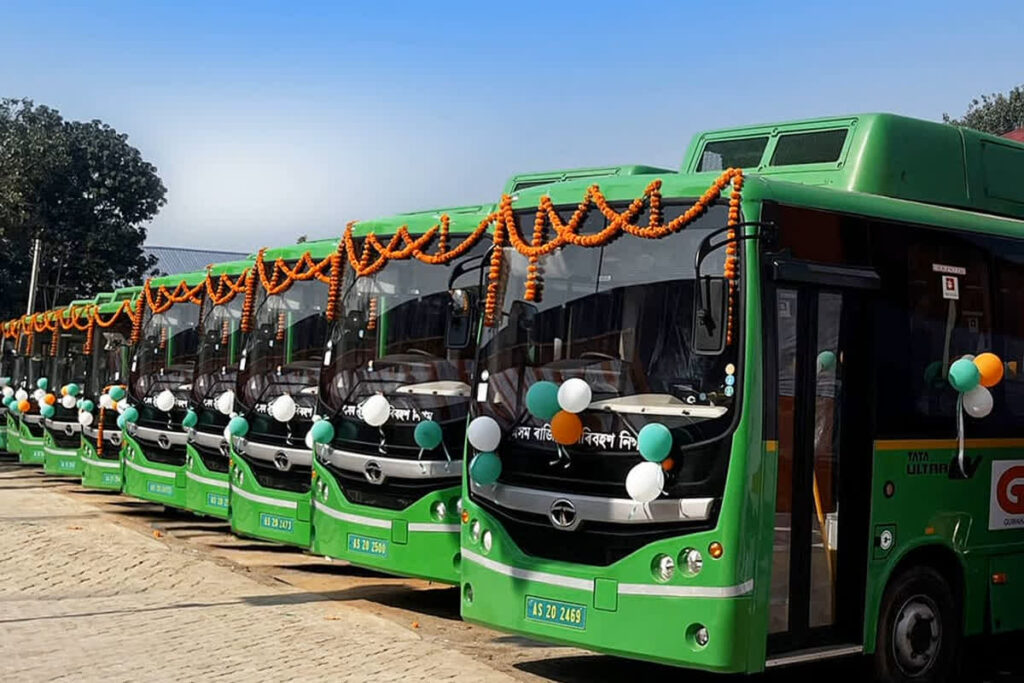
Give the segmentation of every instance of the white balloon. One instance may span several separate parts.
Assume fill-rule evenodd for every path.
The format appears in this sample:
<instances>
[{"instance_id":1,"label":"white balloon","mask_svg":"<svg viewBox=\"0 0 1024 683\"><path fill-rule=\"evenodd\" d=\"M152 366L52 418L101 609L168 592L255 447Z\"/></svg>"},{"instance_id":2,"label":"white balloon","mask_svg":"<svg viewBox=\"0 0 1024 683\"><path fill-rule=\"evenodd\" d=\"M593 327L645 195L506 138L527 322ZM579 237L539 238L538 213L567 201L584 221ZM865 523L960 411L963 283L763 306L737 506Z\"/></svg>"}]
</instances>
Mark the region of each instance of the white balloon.
<instances>
[{"instance_id":1,"label":"white balloon","mask_svg":"<svg viewBox=\"0 0 1024 683\"><path fill-rule=\"evenodd\" d=\"M105 393L100 396L99 401L101 407L105 409L111 409L113 406L113 400L108 393Z\"/></svg>"},{"instance_id":2,"label":"white balloon","mask_svg":"<svg viewBox=\"0 0 1024 683\"><path fill-rule=\"evenodd\" d=\"M645 504L654 500L662 493L664 486L664 473L660 463L645 461L634 466L628 474L625 482L627 491L630 497L638 503Z\"/></svg>"},{"instance_id":3,"label":"white balloon","mask_svg":"<svg viewBox=\"0 0 1024 683\"><path fill-rule=\"evenodd\" d=\"M376 394L366 399L361 406L363 419L368 425L378 427L386 423L390 416L391 406L387 398L380 394Z\"/></svg>"},{"instance_id":4,"label":"white balloon","mask_svg":"<svg viewBox=\"0 0 1024 683\"><path fill-rule=\"evenodd\" d=\"M46 393L43 389L36 389L33 393L33 397L37 403L41 403Z\"/></svg>"},{"instance_id":5,"label":"white balloon","mask_svg":"<svg viewBox=\"0 0 1024 683\"><path fill-rule=\"evenodd\" d=\"M979 385L973 389L963 394L963 407L969 416L976 418L983 418L990 414L993 408L993 398L989 390L983 386Z\"/></svg>"},{"instance_id":6,"label":"white balloon","mask_svg":"<svg viewBox=\"0 0 1024 683\"><path fill-rule=\"evenodd\" d=\"M117 412L122 415L130 406L126 399L121 401L117 403Z\"/></svg>"},{"instance_id":7,"label":"white balloon","mask_svg":"<svg viewBox=\"0 0 1024 683\"><path fill-rule=\"evenodd\" d=\"M589 406L592 396L592 391L589 385L585 380L578 378L571 378L562 383L557 392L557 399L560 407L564 410L571 413L579 413L585 410Z\"/></svg>"},{"instance_id":8,"label":"white balloon","mask_svg":"<svg viewBox=\"0 0 1024 683\"><path fill-rule=\"evenodd\" d=\"M3 389L3 396L6 397L10 397L14 395L14 389L8 386L4 386Z\"/></svg>"},{"instance_id":9,"label":"white balloon","mask_svg":"<svg viewBox=\"0 0 1024 683\"><path fill-rule=\"evenodd\" d=\"M470 423L467 429L467 437L470 444L477 450L481 452L492 452L496 450L501 440L501 432L500 427L496 421L491 417L487 416L480 416L473 419Z\"/></svg>"},{"instance_id":10,"label":"white balloon","mask_svg":"<svg viewBox=\"0 0 1024 683\"><path fill-rule=\"evenodd\" d=\"M234 409L235 395L232 390L228 390L219 395L216 401L216 406L219 412L225 415L229 415Z\"/></svg>"},{"instance_id":11,"label":"white balloon","mask_svg":"<svg viewBox=\"0 0 1024 683\"><path fill-rule=\"evenodd\" d=\"M72 396L69 394L62 397L61 403L64 408L71 409L76 407L77 401L76 397Z\"/></svg>"},{"instance_id":12,"label":"white balloon","mask_svg":"<svg viewBox=\"0 0 1024 683\"><path fill-rule=\"evenodd\" d=\"M270 407L272 416L277 420L281 422L288 422L294 417L296 410L296 405L294 399L288 394L283 394L274 400Z\"/></svg>"},{"instance_id":13,"label":"white balloon","mask_svg":"<svg viewBox=\"0 0 1024 683\"><path fill-rule=\"evenodd\" d=\"M227 426L226 425L222 433L223 437L228 444L232 444L232 436Z\"/></svg>"},{"instance_id":14,"label":"white balloon","mask_svg":"<svg viewBox=\"0 0 1024 683\"><path fill-rule=\"evenodd\" d=\"M312 438L312 429L307 431L304 441L306 446L308 450L313 450L314 445Z\"/></svg>"},{"instance_id":15,"label":"white balloon","mask_svg":"<svg viewBox=\"0 0 1024 683\"><path fill-rule=\"evenodd\" d=\"M15 394L15 398L19 401L27 400L28 394L25 389L18 389Z\"/></svg>"},{"instance_id":16,"label":"white balloon","mask_svg":"<svg viewBox=\"0 0 1024 683\"><path fill-rule=\"evenodd\" d=\"M94 418L93 414L88 412L83 411L78 414L78 422L82 425L86 427L90 426L93 422Z\"/></svg>"},{"instance_id":17,"label":"white balloon","mask_svg":"<svg viewBox=\"0 0 1024 683\"><path fill-rule=\"evenodd\" d=\"M165 389L156 396L155 405L158 409L164 412L169 412L174 408L175 402L175 397L174 393L167 389Z\"/></svg>"}]
</instances>

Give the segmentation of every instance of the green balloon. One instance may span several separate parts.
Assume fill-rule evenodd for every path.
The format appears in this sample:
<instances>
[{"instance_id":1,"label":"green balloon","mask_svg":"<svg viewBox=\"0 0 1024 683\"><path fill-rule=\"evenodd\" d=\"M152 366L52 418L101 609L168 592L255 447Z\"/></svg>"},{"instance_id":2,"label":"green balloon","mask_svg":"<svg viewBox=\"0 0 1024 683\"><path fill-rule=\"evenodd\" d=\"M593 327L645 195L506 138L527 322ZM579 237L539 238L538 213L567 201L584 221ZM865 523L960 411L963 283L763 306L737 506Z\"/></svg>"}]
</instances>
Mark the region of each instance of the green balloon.
<instances>
[{"instance_id":1,"label":"green balloon","mask_svg":"<svg viewBox=\"0 0 1024 683\"><path fill-rule=\"evenodd\" d=\"M924 373L924 378L926 385L930 387L940 383L942 379L941 375L942 369L942 361L933 361L926 366Z\"/></svg>"},{"instance_id":2,"label":"green balloon","mask_svg":"<svg viewBox=\"0 0 1024 683\"><path fill-rule=\"evenodd\" d=\"M42 378L37 379L36 384L37 388L44 390L46 390L48 386L48 379L44 377L40 377Z\"/></svg>"},{"instance_id":3,"label":"green balloon","mask_svg":"<svg viewBox=\"0 0 1024 683\"><path fill-rule=\"evenodd\" d=\"M95 408L94 404L91 400L85 399L82 403L82 410L86 412L92 412Z\"/></svg>"},{"instance_id":4,"label":"green balloon","mask_svg":"<svg viewBox=\"0 0 1024 683\"><path fill-rule=\"evenodd\" d=\"M420 448L427 450L432 450L438 447L442 440L442 430L440 425L436 421L430 420L425 420L418 423L414 431L414 440Z\"/></svg>"},{"instance_id":5,"label":"green balloon","mask_svg":"<svg viewBox=\"0 0 1024 683\"><path fill-rule=\"evenodd\" d=\"M124 430L126 425L125 416L126 415L122 414L117 417L116 422L117 426L120 430Z\"/></svg>"},{"instance_id":6,"label":"green balloon","mask_svg":"<svg viewBox=\"0 0 1024 683\"><path fill-rule=\"evenodd\" d=\"M500 458L494 452L484 452L476 455L472 460L469 467L469 473L471 478L477 483L481 485L489 485L495 483L501 474L502 467Z\"/></svg>"},{"instance_id":7,"label":"green balloon","mask_svg":"<svg viewBox=\"0 0 1024 683\"><path fill-rule=\"evenodd\" d=\"M73 396L77 396L80 390L79 386L75 383L69 383L66 387L68 395Z\"/></svg>"},{"instance_id":8,"label":"green balloon","mask_svg":"<svg viewBox=\"0 0 1024 683\"><path fill-rule=\"evenodd\" d=\"M531 385L526 395L526 405L530 413L539 419L548 421L561 409L558 402L558 385L549 381L539 381Z\"/></svg>"},{"instance_id":9,"label":"green balloon","mask_svg":"<svg viewBox=\"0 0 1024 683\"><path fill-rule=\"evenodd\" d=\"M638 433L638 450L645 459L654 462L661 462L667 458L671 450L673 443L672 434L666 426L660 423L651 423L644 426Z\"/></svg>"},{"instance_id":10,"label":"green balloon","mask_svg":"<svg viewBox=\"0 0 1024 683\"><path fill-rule=\"evenodd\" d=\"M320 443L320 444L329 443L334 440L335 430L332 424L329 420L324 419L313 423L311 430L311 439L315 444Z\"/></svg>"},{"instance_id":11,"label":"green balloon","mask_svg":"<svg viewBox=\"0 0 1024 683\"><path fill-rule=\"evenodd\" d=\"M950 383L958 392L965 393L975 388L980 383L980 371L973 361L961 357L950 366L948 378Z\"/></svg>"},{"instance_id":12,"label":"green balloon","mask_svg":"<svg viewBox=\"0 0 1024 683\"><path fill-rule=\"evenodd\" d=\"M827 371L834 369L836 365L836 354L830 350L822 350L817 357L817 364L818 372Z\"/></svg>"},{"instance_id":13,"label":"green balloon","mask_svg":"<svg viewBox=\"0 0 1024 683\"><path fill-rule=\"evenodd\" d=\"M19 415L18 401L14 400L8 405L9 411L14 415Z\"/></svg>"},{"instance_id":14,"label":"green balloon","mask_svg":"<svg viewBox=\"0 0 1024 683\"><path fill-rule=\"evenodd\" d=\"M53 405L43 404L40 408L40 414L45 418L49 418L53 417L55 413L55 409Z\"/></svg>"},{"instance_id":15,"label":"green balloon","mask_svg":"<svg viewBox=\"0 0 1024 683\"><path fill-rule=\"evenodd\" d=\"M228 422L228 430L231 435L237 437L243 437L247 434L249 427L248 421L242 416L235 416Z\"/></svg>"},{"instance_id":16,"label":"green balloon","mask_svg":"<svg viewBox=\"0 0 1024 683\"><path fill-rule=\"evenodd\" d=\"M194 427L198 422L198 415L195 410L190 408L187 412L182 421L182 426L187 429Z\"/></svg>"},{"instance_id":17,"label":"green balloon","mask_svg":"<svg viewBox=\"0 0 1024 683\"><path fill-rule=\"evenodd\" d=\"M122 414L123 419L127 423L133 423L137 421L139 416L138 410L134 407L128 407Z\"/></svg>"},{"instance_id":18,"label":"green balloon","mask_svg":"<svg viewBox=\"0 0 1024 683\"><path fill-rule=\"evenodd\" d=\"M124 388L119 386L115 386L110 389L109 394L112 400L117 401L122 400L125 396L125 392Z\"/></svg>"},{"instance_id":19,"label":"green balloon","mask_svg":"<svg viewBox=\"0 0 1024 683\"><path fill-rule=\"evenodd\" d=\"M9 406L15 400L13 396L14 395L10 396L5 396L3 399L3 403L5 406Z\"/></svg>"}]
</instances>

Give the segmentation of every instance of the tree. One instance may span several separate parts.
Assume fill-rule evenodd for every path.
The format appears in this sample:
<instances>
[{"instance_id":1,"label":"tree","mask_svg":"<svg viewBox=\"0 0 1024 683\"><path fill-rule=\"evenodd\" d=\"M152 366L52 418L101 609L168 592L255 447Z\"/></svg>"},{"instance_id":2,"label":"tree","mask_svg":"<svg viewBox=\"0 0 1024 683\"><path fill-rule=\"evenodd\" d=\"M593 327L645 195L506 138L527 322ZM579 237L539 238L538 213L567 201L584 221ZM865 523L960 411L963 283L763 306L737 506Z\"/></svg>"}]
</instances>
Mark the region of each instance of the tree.
<instances>
[{"instance_id":1,"label":"tree","mask_svg":"<svg viewBox=\"0 0 1024 683\"><path fill-rule=\"evenodd\" d=\"M31 267L31 242L38 236L42 244L36 310L42 310L141 280L151 271L156 259L145 255L141 248L147 234L143 225L154 217L165 202L166 190L153 165L145 161L138 150L127 143L127 136L98 120L87 122L65 121L57 110L26 100L0 99L0 320L24 313Z\"/></svg>"},{"instance_id":2,"label":"tree","mask_svg":"<svg viewBox=\"0 0 1024 683\"><path fill-rule=\"evenodd\" d=\"M1006 94L996 93L989 95L982 95L980 99L973 99L962 119L953 119L947 114L943 114L943 120L954 125L962 126L998 135L1002 135L1024 127L1024 86L1016 86Z\"/></svg>"}]
</instances>

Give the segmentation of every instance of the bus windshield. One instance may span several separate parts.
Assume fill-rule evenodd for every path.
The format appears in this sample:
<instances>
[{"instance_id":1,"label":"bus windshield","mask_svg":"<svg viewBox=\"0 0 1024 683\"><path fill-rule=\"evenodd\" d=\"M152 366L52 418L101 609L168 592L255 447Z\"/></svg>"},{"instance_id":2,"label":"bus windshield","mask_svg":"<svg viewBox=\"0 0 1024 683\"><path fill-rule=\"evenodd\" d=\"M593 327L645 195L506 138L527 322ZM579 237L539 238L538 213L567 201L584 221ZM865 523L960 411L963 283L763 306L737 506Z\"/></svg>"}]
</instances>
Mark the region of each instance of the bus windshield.
<instances>
[{"instance_id":1,"label":"bus windshield","mask_svg":"<svg viewBox=\"0 0 1024 683\"><path fill-rule=\"evenodd\" d=\"M239 330L245 296L236 295L227 303L215 306L209 299L205 299L201 315L200 332L195 379L193 385L192 400L199 405L211 405L216 396L226 391L234 389L240 355Z\"/></svg>"},{"instance_id":2,"label":"bus windshield","mask_svg":"<svg viewBox=\"0 0 1024 683\"><path fill-rule=\"evenodd\" d=\"M356 418L358 404L373 394L383 394L392 405L393 422L406 422L413 426L422 419L433 419L443 423L465 419L476 350L471 345L461 349L447 349L446 336L452 299L448 282L455 265L431 265L412 259L389 263L376 274L353 281L354 272L346 272L346 280L350 283L341 302L341 316L333 325L330 342L330 364L325 367L321 383L321 398L331 411L345 417ZM450 285L462 290L470 301L479 301L480 270L471 270ZM488 245L479 243L460 259L460 263L483 257ZM366 438L376 446L379 440L376 428Z\"/></svg>"},{"instance_id":3,"label":"bus windshield","mask_svg":"<svg viewBox=\"0 0 1024 683\"><path fill-rule=\"evenodd\" d=\"M51 379L55 390L67 384L74 382L84 387L89 374L89 358L84 352L85 334L80 332L62 332L58 341L58 353L54 361L54 370Z\"/></svg>"},{"instance_id":4,"label":"bus windshield","mask_svg":"<svg viewBox=\"0 0 1024 683\"><path fill-rule=\"evenodd\" d=\"M648 422L659 421L673 431L676 444L694 444L719 436L729 427L737 388L735 342L719 355L697 355L692 349L695 288L694 255L702 238L726 224L727 210L716 205L690 227L654 241L625 234L600 248L563 247L542 259L543 279L540 302L522 301L529 261L510 248L505 251L510 273L499 322L484 332L481 355L489 386L487 402L483 409L497 419L513 444L531 448L556 450L544 421L531 416L524 401L530 385L543 380L559 383L574 377L587 381L593 394L590 406L582 415L585 435L573 448L607 453L635 451L637 431ZM725 250L717 250L703 263L702 274L722 275ZM587 234L606 227L604 216L593 210L581 230ZM535 213L531 210L518 216L520 232L530 235ZM684 210L684 206L665 206L666 223Z\"/></svg>"},{"instance_id":5,"label":"bus windshield","mask_svg":"<svg viewBox=\"0 0 1024 683\"><path fill-rule=\"evenodd\" d=\"M118 324L106 329L97 328L94 332L92 355L92 369L89 379L89 396L99 396L108 385L123 384L127 375L129 348L127 343L130 332L130 326L127 321L122 324Z\"/></svg>"},{"instance_id":6,"label":"bus windshield","mask_svg":"<svg viewBox=\"0 0 1024 683\"><path fill-rule=\"evenodd\" d=\"M185 399L188 385L191 381L198 342L198 329L199 306L189 302L174 303L165 313L153 314L147 312L147 316L133 362L130 386L136 400L151 404L156 394L166 389L175 393L178 400Z\"/></svg>"},{"instance_id":7,"label":"bus windshield","mask_svg":"<svg viewBox=\"0 0 1024 683\"><path fill-rule=\"evenodd\" d=\"M285 393L289 393L298 405L298 416L311 417L316 404L316 393L327 330L326 311L328 287L319 281L315 280L295 282L283 293L268 296L264 293L254 315L253 333L248 336L239 370L239 398L249 410L257 409Z\"/></svg>"}]
</instances>

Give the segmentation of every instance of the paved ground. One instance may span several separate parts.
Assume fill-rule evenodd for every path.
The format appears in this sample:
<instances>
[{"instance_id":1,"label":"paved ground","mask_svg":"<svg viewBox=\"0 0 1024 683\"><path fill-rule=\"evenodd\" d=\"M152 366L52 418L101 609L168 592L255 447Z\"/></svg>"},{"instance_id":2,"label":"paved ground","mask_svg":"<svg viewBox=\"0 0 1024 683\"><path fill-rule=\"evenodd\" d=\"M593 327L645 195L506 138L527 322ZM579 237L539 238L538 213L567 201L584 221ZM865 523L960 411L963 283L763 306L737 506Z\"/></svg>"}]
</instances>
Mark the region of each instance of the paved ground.
<instances>
[{"instance_id":1,"label":"paved ground","mask_svg":"<svg viewBox=\"0 0 1024 683\"><path fill-rule=\"evenodd\" d=\"M600 680L722 682L722 678L536 643L460 622L457 589L384 576L289 549L233 537L224 523L203 520L117 495L82 490L74 481L46 477L40 471L0 459L0 681L87 680L122 681L202 680L374 680L557 681L565 683ZM780 681L811 677L832 682L867 680L858 662L849 660L737 680ZM994 679L1000 682L1022 680L1012 675Z\"/></svg>"}]
</instances>

